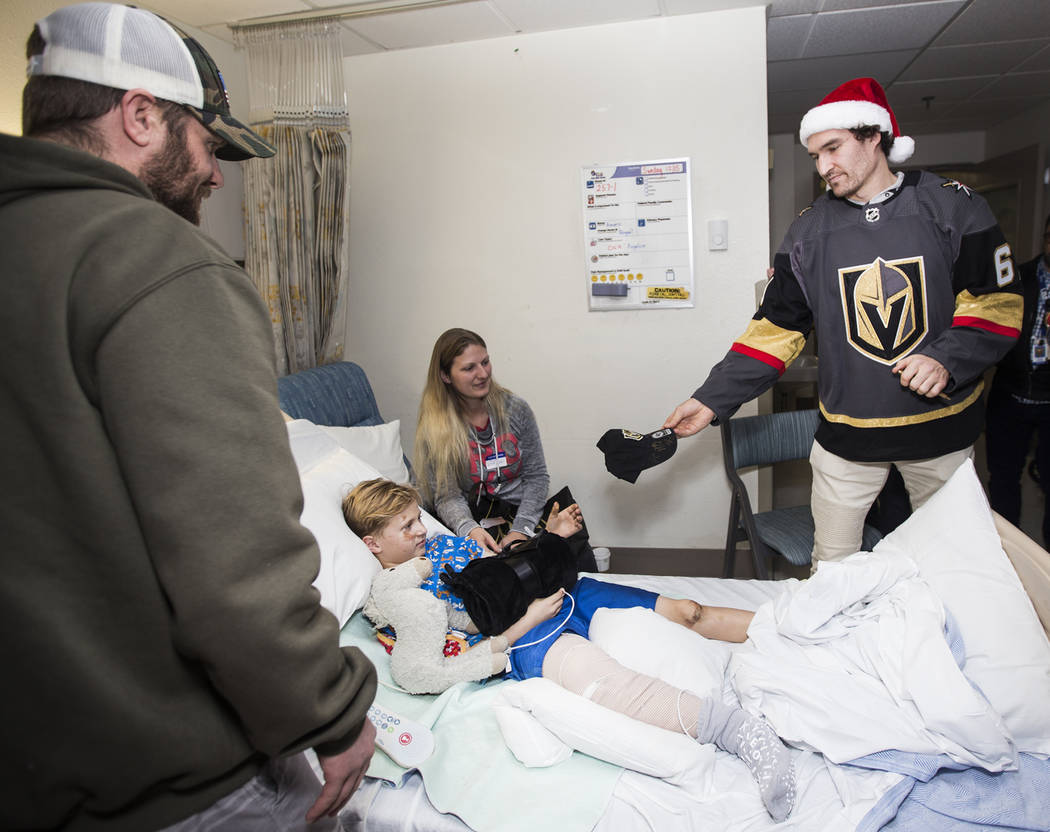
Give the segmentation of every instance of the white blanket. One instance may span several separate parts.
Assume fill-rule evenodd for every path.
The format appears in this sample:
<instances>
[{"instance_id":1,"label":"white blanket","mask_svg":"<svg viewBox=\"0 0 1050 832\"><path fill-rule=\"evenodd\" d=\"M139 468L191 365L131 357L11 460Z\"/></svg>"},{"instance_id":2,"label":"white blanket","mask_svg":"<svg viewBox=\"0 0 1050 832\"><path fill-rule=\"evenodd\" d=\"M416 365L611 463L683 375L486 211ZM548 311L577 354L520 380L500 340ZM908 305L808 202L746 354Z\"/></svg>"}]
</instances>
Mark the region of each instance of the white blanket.
<instances>
[{"instance_id":1,"label":"white blanket","mask_svg":"<svg viewBox=\"0 0 1050 832\"><path fill-rule=\"evenodd\" d=\"M766 716L782 738L800 747L817 750L836 763L891 749L924 754L946 754L955 761L995 771L1016 768L1016 753L1011 736L999 716L960 670L944 637L945 613L942 605L908 556L872 554L858 554L838 563L822 564L814 577L793 587L759 609L749 629L750 649L735 651L729 664L728 675L745 709Z\"/></svg>"},{"instance_id":2,"label":"white blanket","mask_svg":"<svg viewBox=\"0 0 1050 832\"><path fill-rule=\"evenodd\" d=\"M646 610L607 610L594 637L611 636L604 645L637 670L663 676L661 669L678 666L670 682L711 693L707 676L720 665L727 667L723 697L767 718L783 738L804 751L794 752L803 785L798 807L786 826L808 830L853 828L899 775L832 765L890 749L947 757L993 771L1016 768L1014 742L998 714L962 673L944 636L945 610L908 556L860 553L839 564L822 565L816 576L805 582L786 582L781 594L760 606L749 630L749 642L732 650L683 630L678 637ZM502 690L493 705L505 713L500 721L506 743L523 762L530 753L555 763L573 748L651 776L625 780L656 801L662 790L709 766L682 754L680 735L646 727L645 752L640 754L637 730L611 730L610 714L577 696L552 690L543 679ZM725 821L732 817L734 829L763 829L769 820L761 806L753 780L739 761L718 751L718 764L690 783L694 805L686 812L692 820L720 815L725 799ZM624 803L631 789L621 788L610 813L635 811ZM539 723L557 738L537 755ZM514 709L522 716L512 725L506 713ZM648 818L649 828L661 828L654 818Z\"/></svg>"}]
</instances>

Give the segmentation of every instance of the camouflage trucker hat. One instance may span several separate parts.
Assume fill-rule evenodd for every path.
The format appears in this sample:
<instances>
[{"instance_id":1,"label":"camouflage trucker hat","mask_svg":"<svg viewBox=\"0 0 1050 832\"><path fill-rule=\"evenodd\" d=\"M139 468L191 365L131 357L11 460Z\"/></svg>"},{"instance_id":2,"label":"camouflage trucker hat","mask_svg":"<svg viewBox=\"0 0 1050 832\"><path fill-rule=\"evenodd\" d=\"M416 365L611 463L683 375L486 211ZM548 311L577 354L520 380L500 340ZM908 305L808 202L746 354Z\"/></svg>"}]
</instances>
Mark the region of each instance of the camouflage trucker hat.
<instances>
[{"instance_id":1,"label":"camouflage trucker hat","mask_svg":"<svg viewBox=\"0 0 1050 832\"><path fill-rule=\"evenodd\" d=\"M231 115L228 96L221 74L212 58L198 42L155 14L132 6L97 2L88 2L61 8L36 23L45 43L44 52L29 59L28 75L62 76L123 90L143 88L156 97L185 106L211 131L227 143L215 153L221 159L239 161L252 157L271 157L275 152L273 146Z\"/></svg>"}]
</instances>

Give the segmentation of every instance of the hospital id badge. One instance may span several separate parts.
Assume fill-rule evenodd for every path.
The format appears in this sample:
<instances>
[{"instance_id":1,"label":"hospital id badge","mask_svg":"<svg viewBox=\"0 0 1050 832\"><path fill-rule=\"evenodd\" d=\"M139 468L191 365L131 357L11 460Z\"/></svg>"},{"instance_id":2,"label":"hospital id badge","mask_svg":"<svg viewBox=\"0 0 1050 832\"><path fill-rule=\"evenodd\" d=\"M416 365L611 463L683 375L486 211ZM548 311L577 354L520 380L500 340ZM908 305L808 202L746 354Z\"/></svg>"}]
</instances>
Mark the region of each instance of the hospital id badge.
<instances>
[{"instance_id":1,"label":"hospital id badge","mask_svg":"<svg viewBox=\"0 0 1050 832\"><path fill-rule=\"evenodd\" d=\"M485 457L485 467L486 471L498 471L507 465L507 461L505 452L498 452L500 453L490 454Z\"/></svg>"}]
</instances>

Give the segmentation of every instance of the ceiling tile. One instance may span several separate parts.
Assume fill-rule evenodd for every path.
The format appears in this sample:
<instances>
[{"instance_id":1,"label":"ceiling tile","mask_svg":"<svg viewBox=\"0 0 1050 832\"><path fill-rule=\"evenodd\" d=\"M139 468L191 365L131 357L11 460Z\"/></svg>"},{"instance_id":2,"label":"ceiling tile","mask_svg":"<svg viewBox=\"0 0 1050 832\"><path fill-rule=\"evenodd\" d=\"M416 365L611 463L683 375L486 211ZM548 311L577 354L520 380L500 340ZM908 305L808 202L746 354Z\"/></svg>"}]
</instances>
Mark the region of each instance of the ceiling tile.
<instances>
[{"instance_id":1,"label":"ceiling tile","mask_svg":"<svg viewBox=\"0 0 1050 832\"><path fill-rule=\"evenodd\" d=\"M887 92L889 100L902 130L907 133L935 121L969 116L973 109L971 96L967 94L974 86L969 87L965 90L947 85L936 87L927 87L921 84L893 85ZM986 78L979 81L974 80L973 85L987 84L991 79Z\"/></svg>"},{"instance_id":2,"label":"ceiling tile","mask_svg":"<svg viewBox=\"0 0 1050 832\"><path fill-rule=\"evenodd\" d=\"M769 12L770 18L788 15L810 14L819 11L822 5L824 0L772 0L771 6Z\"/></svg>"},{"instance_id":3,"label":"ceiling tile","mask_svg":"<svg viewBox=\"0 0 1050 832\"><path fill-rule=\"evenodd\" d=\"M901 103L912 102L917 106L923 98L931 96L936 100L958 101L967 99L987 87L997 79L998 75L991 75L945 80L932 80L896 82L886 89L891 105L895 108Z\"/></svg>"},{"instance_id":4,"label":"ceiling tile","mask_svg":"<svg viewBox=\"0 0 1050 832\"><path fill-rule=\"evenodd\" d=\"M218 24L210 24L196 27L213 36L228 43L233 44L234 40L233 33L229 26L224 23ZM170 19L175 20L175 18Z\"/></svg>"},{"instance_id":5,"label":"ceiling tile","mask_svg":"<svg viewBox=\"0 0 1050 832\"><path fill-rule=\"evenodd\" d=\"M1027 39L1050 36L1050 11L1047 0L973 0L972 4L942 33L935 42L937 46Z\"/></svg>"},{"instance_id":6,"label":"ceiling tile","mask_svg":"<svg viewBox=\"0 0 1050 832\"><path fill-rule=\"evenodd\" d=\"M962 100L935 100L930 102L928 107L924 104L916 105L910 102L892 103L894 113L903 134L907 135L922 126L928 125L933 122L946 120L952 118L966 117L969 109Z\"/></svg>"},{"instance_id":7,"label":"ceiling tile","mask_svg":"<svg viewBox=\"0 0 1050 832\"><path fill-rule=\"evenodd\" d=\"M801 15L797 16L772 18L767 23L767 61L789 60L801 57L811 30L817 15Z\"/></svg>"},{"instance_id":8,"label":"ceiling tile","mask_svg":"<svg viewBox=\"0 0 1050 832\"><path fill-rule=\"evenodd\" d=\"M327 8L337 12L348 12L358 14L366 14L375 13L376 9L392 9L412 5L418 0L303 0L311 5L321 9ZM441 4L453 4L465 1L464 0L438 0ZM484 0L465 0L467 2L484 2Z\"/></svg>"},{"instance_id":9,"label":"ceiling tile","mask_svg":"<svg viewBox=\"0 0 1050 832\"><path fill-rule=\"evenodd\" d=\"M1048 43L1037 53L1017 67L1017 71L1027 71L1050 70L1050 42L1046 42Z\"/></svg>"},{"instance_id":10,"label":"ceiling tile","mask_svg":"<svg viewBox=\"0 0 1050 832\"><path fill-rule=\"evenodd\" d=\"M340 40L343 57L349 57L383 51L383 48L369 41L349 27L349 21L343 21L341 27Z\"/></svg>"},{"instance_id":11,"label":"ceiling tile","mask_svg":"<svg viewBox=\"0 0 1050 832\"><path fill-rule=\"evenodd\" d=\"M883 7L897 5L913 5L926 2L943 2L943 0L824 0L821 11L826 12L858 9L876 7Z\"/></svg>"},{"instance_id":12,"label":"ceiling tile","mask_svg":"<svg viewBox=\"0 0 1050 832\"><path fill-rule=\"evenodd\" d=\"M901 76L901 80L915 80L935 78L947 78L1002 73L1015 68L1026 59L1040 51L1045 41L1034 40L1009 43L997 43L927 48L906 70Z\"/></svg>"},{"instance_id":13,"label":"ceiling tile","mask_svg":"<svg viewBox=\"0 0 1050 832\"><path fill-rule=\"evenodd\" d=\"M1050 94L1050 70L1037 72L1009 74L1002 76L980 92L974 97L982 99L1009 98L1013 97L1024 98L1035 98Z\"/></svg>"},{"instance_id":14,"label":"ceiling tile","mask_svg":"<svg viewBox=\"0 0 1050 832\"><path fill-rule=\"evenodd\" d=\"M491 2L518 31L526 32L545 31L562 28L568 28L660 16L659 0L603 0L599 3L588 0L559 0L553 3L533 0L491 0Z\"/></svg>"},{"instance_id":15,"label":"ceiling tile","mask_svg":"<svg viewBox=\"0 0 1050 832\"><path fill-rule=\"evenodd\" d=\"M484 39L514 34L513 30L499 14L487 3L466 3L454 5L388 13L351 19L347 24L348 28L369 40L387 49L410 48Z\"/></svg>"},{"instance_id":16,"label":"ceiling tile","mask_svg":"<svg viewBox=\"0 0 1050 832\"><path fill-rule=\"evenodd\" d=\"M661 5L665 14L671 16L753 7L765 4L757 0L661 0Z\"/></svg>"},{"instance_id":17,"label":"ceiling tile","mask_svg":"<svg viewBox=\"0 0 1050 832\"><path fill-rule=\"evenodd\" d=\"M947 2L931 2L912 5L827 13L818 15L803 57L815 57L871 51L874 44L893 44L895 49L921 48L928 43L963 4L964 0L951 0Z\"/></svg>"},{"instance_id":18,"label":"ceiling tile","mask_svg":"<svg viewBox=\"0 0 1050 832\"><path fill-rule=\"evenodd\" d=\"M914 50L836 56L807 60L771 62L767 64L767 88L770 93L791 90L821 88L828 92L843 82L856 77L871 76L886 84L890 83L918 53Z\"/></svg>"},{"instance_id":19,"label":"ceiling tile","mask_svg":"<svg viewBox=\"0 0 1050 832\"><path fill-rule=\"evenodd\" d=\"M142 4L155 12L176 22L199 28L215 24L230 23L260 17L295 12L312 11L312 6L300 0L201 0L150 0Z\"/></svg>"}]
</instances>

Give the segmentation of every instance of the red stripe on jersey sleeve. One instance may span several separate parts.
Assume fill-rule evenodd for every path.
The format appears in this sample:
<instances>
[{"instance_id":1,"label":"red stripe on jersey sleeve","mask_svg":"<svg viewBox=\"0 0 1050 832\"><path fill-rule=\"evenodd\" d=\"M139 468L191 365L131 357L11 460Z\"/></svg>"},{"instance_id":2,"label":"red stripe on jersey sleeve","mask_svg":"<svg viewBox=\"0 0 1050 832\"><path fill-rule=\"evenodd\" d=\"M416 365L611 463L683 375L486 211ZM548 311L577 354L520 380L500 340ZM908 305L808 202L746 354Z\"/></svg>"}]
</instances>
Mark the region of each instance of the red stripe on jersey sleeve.
<instances>
[{"instance_id":1,"label":"red stripe on jersey sleeve","mask_svg":"<svg viewBox=\"0 0 1050 832\"><path fill-rule=\"evenodd\" d=\"M739 342L734 342L729 351L734 351L762 362L776 369L779 374L783 374L786 368L785 363L773 355L753 348Z\"/></svg>"},{"instance_id":2,"label":"red stripe on jersey sleeve","mask_svg":"<svg viewBox=\"0 0 1050 832\"><path fill-rule=\"evenodd\" d=\"M952 325L977 328L1008 337L1015 338L1021 334L1018 328L1005 326L992 322L986 319L969 316L956 316L953 320Z\"/></svg>"}]
</instances>

